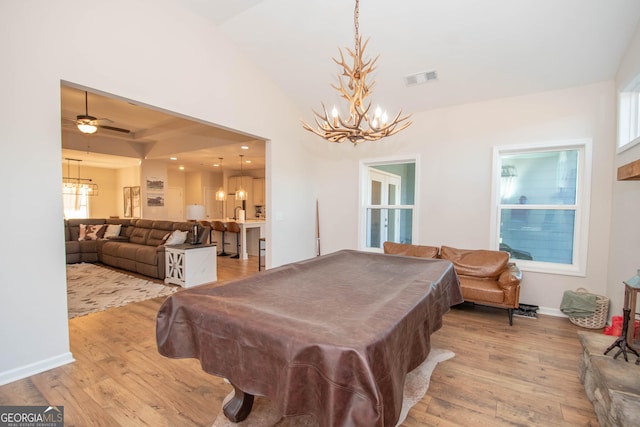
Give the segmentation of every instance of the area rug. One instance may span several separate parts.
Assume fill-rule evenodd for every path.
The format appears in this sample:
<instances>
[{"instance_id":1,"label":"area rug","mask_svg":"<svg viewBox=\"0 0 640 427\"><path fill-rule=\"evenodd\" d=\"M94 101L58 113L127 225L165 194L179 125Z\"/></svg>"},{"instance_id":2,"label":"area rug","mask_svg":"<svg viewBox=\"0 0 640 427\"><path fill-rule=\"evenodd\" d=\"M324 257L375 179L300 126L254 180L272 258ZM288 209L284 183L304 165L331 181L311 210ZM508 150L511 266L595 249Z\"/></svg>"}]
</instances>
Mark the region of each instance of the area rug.
<instances>
[{"instance_id":1,"label":"area rug","mask_svg":"<svg viewBox=\"0 0 640 427\"><path fill-rule=\"evenodd\" d=\"M85 315L90 313L102 311L108 308L122 306L132 302L137 302L172 294L179 288L175 286L168 286L115 271L98 265L87 263L67 264L67 278L68 318L72 318Z\"/></svg>"},{"instance_id":2,"label":"area rug","mask_svg":"<svg viewBox=\"0 0 640 427\"><path fill-rule=\"evenodd\" d=\"M268 399L257 396L254 400L253 408L247 419L239 423L233 423L226 418L221 410L211 427L232 427L236 426L247 427L318 427L317 421L311 416L302 416L286 418L281 418L277 413L274 407ZM405 382L403 398L403 405L397 426L402 424L411 408L423 398L428 389L431 375L436 366L440 362L453 358L455 354L450 351L442 349L432 349L426 360L415 369L407 374ZM223 407L233 396L233 391L223 399Z\"/></svg>"}]
</instances>

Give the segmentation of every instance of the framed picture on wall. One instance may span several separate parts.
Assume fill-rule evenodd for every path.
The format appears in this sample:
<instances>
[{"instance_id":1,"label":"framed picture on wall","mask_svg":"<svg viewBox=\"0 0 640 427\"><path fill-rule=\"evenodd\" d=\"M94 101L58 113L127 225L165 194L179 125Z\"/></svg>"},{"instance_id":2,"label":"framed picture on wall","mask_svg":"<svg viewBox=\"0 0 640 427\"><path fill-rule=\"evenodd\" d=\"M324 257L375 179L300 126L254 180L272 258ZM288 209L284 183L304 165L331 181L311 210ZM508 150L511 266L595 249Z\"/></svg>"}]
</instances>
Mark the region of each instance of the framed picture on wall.
<instances>
[{"instance_id":1,"label":"framed picture on wall","mask_svg":"<svg viewBox=\"0 0 640 427\"><path fill-rule=\"evenodd\" d=\"M140 186L131 187L131 197L132 213L132 217L137 218L141 218L141 191Z\"/></svg>"},{"instance_id":2,"label":"framed picture on wall","mask_svg":"<svg viewBox=\"0 0 640 427\"><path fill-rule=\"evenodd\" d=\"M164 193L147 193L147 206L150 207L164 207Z\"/></svg>"},{"instance_id":3,"label":"framed picture on wall","mask_svg":"<svg viewBox=\"0 0 640 427\"><path fill-rule=\"evenodd\" d=\"M124 213L124 218L128 218L132 217L132 187L123 187L123 191Z\"/></svg>"},{"instance_id":4,"label":"framed picture on wall","mask_svg":"<svg viewBox=\"0 0 640 427\"><path fill-rule=\"evenodd\" d=\"M146 182L146 187L147 191L160 191L164 190L164 181L162 178L158 177L147 177Z\"/></svg>"}]
</instances>

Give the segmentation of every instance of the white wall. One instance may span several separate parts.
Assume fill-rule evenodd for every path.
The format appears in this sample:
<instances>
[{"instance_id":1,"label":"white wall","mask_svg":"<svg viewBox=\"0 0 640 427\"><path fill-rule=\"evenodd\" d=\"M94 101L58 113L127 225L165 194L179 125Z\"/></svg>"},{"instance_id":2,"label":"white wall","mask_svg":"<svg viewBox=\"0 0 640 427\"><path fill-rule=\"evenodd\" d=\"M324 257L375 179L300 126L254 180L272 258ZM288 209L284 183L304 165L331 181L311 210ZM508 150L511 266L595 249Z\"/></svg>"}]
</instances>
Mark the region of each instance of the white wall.
<instances>
[{"instance_id":1,"label":"white wall","mask_svg":"<svg viewBox=\"0 0 640 427\"><path fill-rule=\"evenodd\" d=\"M385 141L372 144L363 143L356 149L348 145L331 147L321 160L332 167L323 168L321 204L321 228L323 252L331 252L346 247L357 248L357 187L346 183L357 183L359 159L369 159L387 156L419 155L418 175L420 188L417 199L418 209L419 244L446 245L463 248L489 248L492 152L494 146L581 139L591 139L593 144L593 159L588 265L586 277L577 277L524 272L520 302L538 305L547 312L558 310L564 291L581 287L602 294L606 292L613 165L614 109L614 91L612 81L571 89L465 105L413 114L414 122L408 129Z\"/></svg>"},{"instance_id":2,"label":"white wall","mask_svg":"<svg viewBox=\"0 0 640 427\"><path fill-rule=\"evenodd\" d=\"M610 315L622 315L624 296L624 288L623 281L632 277L640 267L640 206L640 181L614 181L611 236L611 248L609 258L609 271L607 283L607 294L611 300ZM631 80L640 73L640 28L638 28L632 42L623 59L616 78L616 90L623 90ZM615 158L615 168L639 159L640 159L640 144L619 154Z\"/></svg>"},{"instance_id":3,"label":"white wall","mask_svg":"<svg viewBox=\"0 0 640 427\"><path fill-rule=\"evenodd\" d=\"M92 0L30 1L8 0L0 3L0 50L4 59L0 74L0 116L4 119L0 131L0 178L4 183L17 182L21 185L7 185L0 223L13 225L6 228L4 238L11 243L11 250L2 254L3 297L0 303L0 340L3 349L0 353L0 384L71 361L68 336L62 203L60 191L62 172L61 163L60 81L66 81L267 138L267 175L269 199L277 218L267 227L268 251L267 264L276 265L313 256L314 163L306 147L311 145L311 137L301 129L297 112L287 98L209 24L174 1L164 0L115 0L108 3ZM38 224L37 245L25 238L21 224Z\"/></svg>"}]
</instances>

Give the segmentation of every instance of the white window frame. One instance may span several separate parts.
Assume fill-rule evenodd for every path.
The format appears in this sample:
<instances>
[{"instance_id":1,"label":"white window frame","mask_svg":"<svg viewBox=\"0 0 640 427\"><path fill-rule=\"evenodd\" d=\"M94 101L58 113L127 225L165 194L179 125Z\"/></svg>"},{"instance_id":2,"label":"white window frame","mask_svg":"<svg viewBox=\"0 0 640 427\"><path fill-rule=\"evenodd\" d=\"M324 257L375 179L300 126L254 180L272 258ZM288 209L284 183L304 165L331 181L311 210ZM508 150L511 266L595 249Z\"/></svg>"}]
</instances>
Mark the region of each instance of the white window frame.
<instances>
[{"instance_id":1,"label":"white window frame","mask_svg":"<svg viewBox=\"0 0 640 427\"><path fill-rule=\"evenodd\" d=\"M626 88L618 94L618 144L617 153L622 152L640 143L640 73L626 86Z\"/></svg>"},{"instance_id":2,"label":"white window frame","mask_svg":"<svg viewBox=\"0 0 640 427\"><path fill-rule=\"evenodd\" d=\"M591 182L592 156L592 141L588 139L567 141L547 142L493 147L493 165L491 211L490 238L490 247L498 251L500 242L500 230L501 208L510 206L501 204L500 191L500 183L502 166L501 161L501 156L507 154L568 150L579 150L578 161L573 249L573 259L571 264L553 263L518 259L514 260L521 270L535 272L585 277L587 264Z\"/></svg>"},{"instance_id":3,"label":"white window frame","mask_svg":"<svg viewBox=\"0 0 640 427\"><path fill-rule=\"evenodd\" d=\"M377 159L364 159L359 162L359 192L358 196L359 204L358 237L358 249L363 251L378 252L383 252L383 248L367 248L367 210L370 206L369 201L369 166L375 166L405 163L415 163L414 205L395 205L391 206L381 205L376 205L375 208L406 209L410 209L413 211L412 218L412 242L417 242L418 230L418 217L420 174L420 167L419 156L415 155L407 155L409 156L388 157Z\"/></svg>"}]
</instances>

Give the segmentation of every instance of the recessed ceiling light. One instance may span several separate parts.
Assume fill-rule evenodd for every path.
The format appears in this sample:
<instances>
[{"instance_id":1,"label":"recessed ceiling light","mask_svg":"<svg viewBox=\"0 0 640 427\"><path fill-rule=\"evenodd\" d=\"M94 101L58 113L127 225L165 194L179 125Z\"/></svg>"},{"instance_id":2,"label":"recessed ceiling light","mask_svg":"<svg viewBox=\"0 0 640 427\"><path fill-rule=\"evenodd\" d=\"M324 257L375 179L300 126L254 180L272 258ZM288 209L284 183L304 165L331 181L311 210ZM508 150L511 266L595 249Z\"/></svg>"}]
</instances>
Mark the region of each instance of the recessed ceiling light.
<instances>
[{"instance_id":1,"label":"recessed ceiling light","mask_svg":"<svg viewBox=\"0 0 640 427\"><path fill-rule=\"evenodd\" d=\"M186 168L183 166L179 166L179 170L183 170Z\"/></svg>"},{"instance_id":2,"label":"recessed ceiling light","mask_svg":"<svg viewBox=\"0 0 640 427\"><path fill-rule=\"evenodd\" d=\"M174 161L177 160L177 157L170 157L170 160Z\"/></svg>"},{"instance_id":3,"label":"recessed ceiling light","mask_svg":"<svg viewBox=\"0 0 640 427\"><path fill-rule=\"evenodd\" d=\"M248 146L244 145L240 147L242 148L240 149L247 150L250 148Z\"/></svg>"},{"instance_id":4,"label":"recessed ceiling light","mask_svg":"<svg viewBox=\"0 0 640 427\"><path fill-rule=\"evenodd\" d=\"M248 164L251 163L253 162L250 160L247 160L244 162Z\"/></svg>"},{"instance_id":5,"label":"recessed ceiling light","mask_svg":"<svg viewBox=\"0 0 640 427\"><path fill-rule=\"evenodd\" d=\"M217 163L215 163L211 166L218 167L221 165Z\"/></svg>"}]
</instances>

